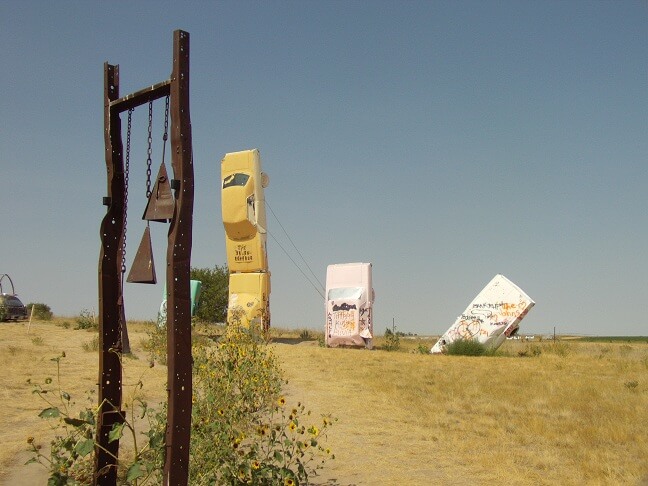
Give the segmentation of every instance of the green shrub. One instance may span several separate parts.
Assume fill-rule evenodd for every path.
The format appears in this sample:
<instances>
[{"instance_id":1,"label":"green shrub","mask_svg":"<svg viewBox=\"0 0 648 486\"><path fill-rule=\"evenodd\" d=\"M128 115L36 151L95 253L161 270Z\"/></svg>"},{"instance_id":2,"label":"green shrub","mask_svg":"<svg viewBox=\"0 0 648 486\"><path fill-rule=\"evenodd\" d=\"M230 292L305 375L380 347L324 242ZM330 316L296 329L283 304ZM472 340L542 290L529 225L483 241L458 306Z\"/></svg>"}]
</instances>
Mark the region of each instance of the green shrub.
<instances>
[{"instance_id":1,"label":"green shrub","mask_svg":"<svg viewBox=\"0 0 648 486\"><path fill-rule=\"evenodd\" d=\"M427 346L423 344L419 343L416 349L412 351L415 354L426 354L424 355L430 354L430 348Z\"/></svg>"},{"instance_id":2,"label":"green shrub","mask_svg":"<svg viewBox=\"0 0 648 486\"><path fill-rule=\"evenodd\" d=\"M28 315L31 316L32 314L32 308L33 310L33 317L39 320L44 320L48 321L53 318L53 314L50 307L43 303L29 303L26 307Z\"/></svg>"},{"instance_id":3,"label":"green shrub","mask_svg":"<svg viewBox=\"0 0 648 486\"><path fill-rule=\"evenodd\" d=\"M396 351L400 349L400 339L398 333L391 329L387 328L385 332L383 349L387 351Z\"/></svg>"},{"instance_id":4,"label":"green shrub","mask_svg":"<svg viewBox=\"0 0 648 486\"><path fill-rule=\"evenodd\" d=\"M5 307L1 305L0 306L0 322L4 322L7 318L7 312Z\"/></svg>"},{"instance_id":5,"label":"green shrub","mask_svg":"<svg viewBox=\"0 0 648 486\"><path fill-rule=\"evenodd\" d=\"M87 329L91 330L93 329L98 330L98 325L95 319L94 313L91 313L89 310L85 309L80 312L79 316L75 319L76 323L75 329L78 330L83 329Z\"/></svg>"},{"instance_id":6,"label":"green shrub","mask_svg":"<svg viewBox=\"0 0 648 486\"><path fill-rule=\"evenodd\" d=\"M446 354L451 355L474 356L480 356L489 354L489 352L485 345L473 339L459 339L454 341L446 346Z\"/></svg>"}]
</instances>

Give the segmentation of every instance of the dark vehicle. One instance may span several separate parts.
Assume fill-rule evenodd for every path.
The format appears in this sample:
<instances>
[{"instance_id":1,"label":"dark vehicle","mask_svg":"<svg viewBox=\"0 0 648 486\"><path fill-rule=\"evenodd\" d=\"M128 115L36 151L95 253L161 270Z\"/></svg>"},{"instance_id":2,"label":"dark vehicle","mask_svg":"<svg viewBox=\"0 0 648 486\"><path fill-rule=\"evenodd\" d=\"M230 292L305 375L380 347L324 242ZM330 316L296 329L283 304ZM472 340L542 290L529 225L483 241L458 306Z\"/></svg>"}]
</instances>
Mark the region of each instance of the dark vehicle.
<instances>
[{"instance_id":1,"label":"dark vehicle","mask_svg":"<svg viewBox=\"0 0 648 486\"><path fill-rule=\"evenodd\" d=\"M9 320L23 320L27 318L27 309L16 295L12 280L7 274L3 274L0 278L0 321ZM3 292L2 281L6 277L11 284L12 290L11 294Z\"/></svg>"},{"instance_id":2,"label":"dark vehicle","mask_svg":"<svg viewBox=\"0 0 648 486\"><path fill-rule=\"evenodd\" d=\"M26 308L17 296L8 294L0 294L0 320L23 320L27 318L27 312Z\"/></svg>"}]
</instances>

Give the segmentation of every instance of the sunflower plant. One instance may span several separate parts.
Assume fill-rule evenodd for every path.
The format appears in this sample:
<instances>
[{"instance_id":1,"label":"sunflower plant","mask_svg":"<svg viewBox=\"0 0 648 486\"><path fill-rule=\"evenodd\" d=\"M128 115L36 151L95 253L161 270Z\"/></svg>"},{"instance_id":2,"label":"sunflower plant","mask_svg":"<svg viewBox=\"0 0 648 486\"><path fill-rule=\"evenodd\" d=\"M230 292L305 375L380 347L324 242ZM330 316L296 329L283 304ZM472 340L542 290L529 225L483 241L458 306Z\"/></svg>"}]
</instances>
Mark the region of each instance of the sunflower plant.
<instances>
[{"instance_id":1,"label":"sunflower plant","mask_svg":"<svg viewBox=\"0 0 648 486\"><path fill-rule=\"evenodd\" d=\"M97 447L101 447L95 440L96 435L97 419L101 406L90 406L96 400L94 389L88 392L88 404L78 408L70 394L63 389L61 374L61 361L67 356L63 353L50 360L56 363L56 378L47 377L42 384L27 382L33 386L33 392L49 405L39 413L39 417L46 419L54 434L47 456L32 436L27 439L32 457L25 463L39 463L49 469L48 485L56 486L73 485L88 485L93 483L94 465L94 453ZM118 465L118 474L121 484L130 484L137 486L160 483L161 479L160 473L164 458L164 433L166 410L156 411L148 406L139 396L138 392L143 385L141 379L134 385L133 396L130 402L123 404L128 411L123 417L123 422L115 423L109 433L109 441L120 440L125 433L130 434L134 450L127 461L114 457ZM136 409L140 419L147 417L148 423L147 431L140 433L147 436L145 443L139 447L136 435L135 418ZM114 411L119 409L111 405Z\"/></svg>"},{"instance_id":2,"label":"sunflower plant","mask_svg":"<svg viewBox=\"0 0 648 486\"><path fill-rule=\"evenodd\" d=\"M291 408L281 392L284 383L277 359L270 348L265 345L262 331L254 325L248 327L235 323L231 323L215 348L201 347L194 349L194 386L190 473L192 484L240 484L269 485L281 484L294 486L308 483L308 479L324 466L326 460L335 456L323 445L327 430L334 421L329 415L316 420L301 402Z\"/></svg>"}]
</instances>

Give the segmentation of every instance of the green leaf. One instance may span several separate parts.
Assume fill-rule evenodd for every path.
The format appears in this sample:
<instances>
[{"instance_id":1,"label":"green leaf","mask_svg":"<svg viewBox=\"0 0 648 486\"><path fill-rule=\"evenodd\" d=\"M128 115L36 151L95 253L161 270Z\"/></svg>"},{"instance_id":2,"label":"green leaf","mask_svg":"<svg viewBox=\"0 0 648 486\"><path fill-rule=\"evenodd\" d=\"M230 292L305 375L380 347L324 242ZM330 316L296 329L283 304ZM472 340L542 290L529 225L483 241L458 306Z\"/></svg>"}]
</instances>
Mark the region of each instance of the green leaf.
<instances>
[{"instance_id":1,"label":"green leaf","mask_svg":"<svg viewBox=\"0 0 648 486\"><path fill-rule=\"evenodd\" d=\"M281 453L278 451L274 451L274 456L275 460L279 461L283 461L283 457Z\"/></svg>"},{"instance_id":2,"label":"green leaf","mask_svg":"<svg viewBox=\"0 0 648 486\"><path fill-rule=\"evenodd\" d=\"M72 418L68 417L67 417L63 419L65 423L71 425L75 427L79 427L87 423L86 421L79 419Z\"/></svg>"},{"instance_id":3,"label":"green leaf","mask_svg":"<svg viewBox=\"0 0 648 486\"><path fill-rule=\"evenodd\" d=\"M123 431L124 425L123 423L114 423L111 430L109 433L109 443L119 440L123 435Z\"/></svg>"},{"instance_id":4,"label":"green leaf","mask_svg":"<svg viewBox=\"0 0 648 486\"><path fill-rule=\"evenodd\" d=\"M128 470L126 479L129 483L145 475L146 471L142 466L141 462L137 462L132 464Z\"/></svg>"},{"instance_id":5,"label":"green leaf","mask_svg":"<svg viewBox=\"0 0 648 486\"><path fill-rule=\"evenodd\" d=\"M85 456L93 451L95 443L93 439L87 439L85 440L79 441L76 445L74 449L76 453L77 453L81 456Z\"/></svg>"},{"instance_id":6,"label":"green leaf","mask_svg":"<svg viewBox=\"0 0 648 486\"><path fill-rule=\"evenodd\" d=\"M54 407L49 407L40 412L39 417L44 418L55 418L60 416L60 412L58 408Z\"/></svg>"},{"instance_id":7,"label":"green leaf","mask_svg":"<svg viewBox=\"0 0 648 486\"><path fill-rule=\"evenodd\" d=\"M95 418L93 413L91 409L87 409L85 410L80 412L79 415L80 419L91 425L95 425Z\"/></svg>"},{"instance_id":8,"label":"green leaf","mask_svg":"<svg viewBox=\"0 0 648 486\"><path fill-rule=\"evenodd\" d=\"M165 434L152 430L150 430L148 434L149 438L149 447L152 449L156 449L160 447L164 444Z\"/></svg>"}]
</instances>

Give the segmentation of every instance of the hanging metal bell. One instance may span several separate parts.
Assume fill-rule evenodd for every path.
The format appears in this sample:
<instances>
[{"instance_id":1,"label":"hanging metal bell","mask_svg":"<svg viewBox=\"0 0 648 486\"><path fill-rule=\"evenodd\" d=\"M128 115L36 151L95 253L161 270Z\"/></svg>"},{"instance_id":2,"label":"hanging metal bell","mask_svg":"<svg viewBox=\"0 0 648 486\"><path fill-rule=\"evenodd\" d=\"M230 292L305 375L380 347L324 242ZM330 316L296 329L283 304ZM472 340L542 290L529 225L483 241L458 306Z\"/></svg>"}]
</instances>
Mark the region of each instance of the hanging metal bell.
<instances>
[{"instance_id":1,"label":"hanging metal bell","mask_svg":"<svg viewBox=\"0 0 648 486\"><path fill-rule=\"evenodd\" d=\"M155 269L152 251L152 246L150 232L150 228L147 226L145 230L137 252L127 279L127 282L132 283L137 283L156 284L157 280L156 279Z\"/></svg>"},{"instance_id":2,"label":"hanging metal bell","mask_svg":"<svg viewBox=\"0 0 648 486\"><path fill-rule=\"evenodd\" d=\"M149 197L142 219L149 221L164 222L173 218L175 201L173 197L166 169L163 162L160 166L154 187Z\"/></svg>"}]
</instances>

